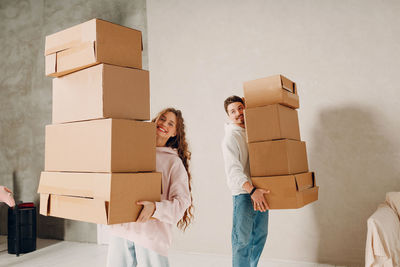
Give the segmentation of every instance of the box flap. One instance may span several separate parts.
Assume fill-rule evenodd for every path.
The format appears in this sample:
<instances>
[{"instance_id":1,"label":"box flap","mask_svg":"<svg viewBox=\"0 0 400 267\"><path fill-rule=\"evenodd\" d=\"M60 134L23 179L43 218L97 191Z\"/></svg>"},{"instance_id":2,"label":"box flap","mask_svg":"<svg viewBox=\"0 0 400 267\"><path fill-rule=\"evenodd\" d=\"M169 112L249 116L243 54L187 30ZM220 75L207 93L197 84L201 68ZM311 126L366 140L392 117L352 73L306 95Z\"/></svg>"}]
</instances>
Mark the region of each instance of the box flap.
<instances>
[{"instance_id":1,"label":"box flap","mask_svg":"<svg viewBox=\"0 0 400 267\"><path fill-rule=\"evenodd\" d=\"M298 191L302 191L306 189L312 188L314 185L314 173L312 172L308 172L308 173L295 174L296 186Z\"/></svg>"},{"instance_id":2,"label":"box flap","mask_svg":"<svg viewBox=\"0 0 400 267\"><path fill-rule=\"evenodd\" d=\"M42 172L41 174L38 191L40 193L55 194L60 195L95 198L110 201L111 173L85 173L53 172Z\"/></svg>"},{"instance_id":3,"label":"box flap","mask_svg":"<svg viewBox=\"0 0 400 267\"><path fill-rule=\"evenodd\" d=\"M294 94L297 94L297 89L296 84L284 76L282 75L280 75L281 82L282 88Z\"/></svg>"},{"instance_id":4,"label":"box flap","mask_svg":"<svg viewBox=\"0 0 400 267\"><path fill-rule=\"evenodd\" d=\"M96 57L96 48L95 50L96 45L95 41L90 41L69 49L67 49L57 53L57 61L56 65L57 69L57 73L62 73L62 75L76 71L94 65L98 63Z\"/></svg>"},{"instance_id":5,"label":"box flap","mask_svg":"<svg viewBox=\"0 0 400 267\"><path fill-rule=\"evenodd\" d=\"M92 41L96 40L96 33L95 29L96 25L96 18L88 21L74 26L55 33L50 35L46 36L45 47L45 55L52 54L79 45L83 42Z\"/></svg>"},{"instance_id":6,"label":"box flap","mask_svg":"<svg viewBox=\"0 0 400 267\"><path fill-rule=\"evenodd\" d=\"M49 211L49 215L52 216L70 219L89 222L103 224L107 224L107 219L106 202L103 200L90 199L86 198L64 196L54 195L50 195L51 203Z\"/></svg>"},{"instance_id":7,"label":"box flap","mask_svg":"<svg viewBox=\"0 0 400 267\"><path fill-rule=\"evenodd\" d=\"M45 215L43 216L48 216L50 203L48 202L50 201L49 194L40 194L40 214Z\"/></svg>"},{"instance_id":8,"label":"box flap","mask_svg":"<svg viewBox=\"0 0 400 267\"><path fill-rule=\"evenodd\" d=\"M282 98L284 103L282 103L282 104L291 108L296 109L300 107L299 98L300 97L296 94L294 94L286 90L282 90Z\"/></svg>"},{"instance_id":9,"label":"box flap","mask_svg":"<svg viewBox=\"0 0 400 267\"><path fill-rule=\"evenodd\" d=\"M52 76L57 72L57 68L56 61L57 63L56 53L53 54L45 56L45 75L48 76Z\"/></svg>"},{"instance_id":10,"label":"box flap","mask_svg":"<svg viewBox=\"0 0 400 267\"><path fill-rule=\"evenodd\" d=\"M318 200L318 194L319 188L320 187L316 186L305 190L301 192L302 194L302 206L304 206L310 203Z\"/></svg>"}]
</instances>

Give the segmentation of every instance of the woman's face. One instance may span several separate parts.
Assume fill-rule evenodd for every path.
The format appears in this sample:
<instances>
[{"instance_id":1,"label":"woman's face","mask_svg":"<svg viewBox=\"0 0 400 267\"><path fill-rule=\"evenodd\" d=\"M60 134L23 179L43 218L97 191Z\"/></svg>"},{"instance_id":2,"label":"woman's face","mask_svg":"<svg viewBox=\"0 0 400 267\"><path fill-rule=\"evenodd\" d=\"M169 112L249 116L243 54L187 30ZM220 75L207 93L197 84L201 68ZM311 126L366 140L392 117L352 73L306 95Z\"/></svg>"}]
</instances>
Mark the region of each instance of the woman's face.
<instances>
[{"instance_id":1,"label":"woman's face","mask_svg":"<svg viewBox=\"0 0 400 267\"><path fill-rule=\"evenodd\" d=\"M177 120L176 115L172 112L167 112L163 114L156 120L156 126L157 130L156 131L157 136L164 138L168 140L170 137L174 137L176 134L176 128Z\"/></svg>"}]
</instances>

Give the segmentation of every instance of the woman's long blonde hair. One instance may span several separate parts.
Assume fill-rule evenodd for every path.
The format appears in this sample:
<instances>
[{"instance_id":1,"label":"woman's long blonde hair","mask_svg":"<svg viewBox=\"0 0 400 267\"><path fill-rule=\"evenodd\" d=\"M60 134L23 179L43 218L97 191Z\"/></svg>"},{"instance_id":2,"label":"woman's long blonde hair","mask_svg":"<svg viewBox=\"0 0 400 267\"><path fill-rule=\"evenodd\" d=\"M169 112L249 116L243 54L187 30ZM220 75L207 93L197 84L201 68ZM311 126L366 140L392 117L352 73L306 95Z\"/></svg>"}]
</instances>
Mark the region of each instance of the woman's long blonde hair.
<instances>
[{"instance_id":1,"label":"woman's long blonde hair","mask_svg":"<svg viewBox=\"0 0 400 267\"><path fill-rule=\"evenodd\" d=\"M193 219L193 210L194 210L192 194L191 190L191 186L192 178L189 169L189 162L191 158L191 153L188 149L188 144L186 140L185 127L184 120L181 111L171 107L163 110L159 112L157 116L152 121L154 122L162 115L168 112L172 112L176 116L177 120L176 127L176 135L173 137L171 137L167 140L166 147L176 148L178 153L179 158L181 159L188 175L188 181L189 189L190 193L191 203L190 207L186 210L181 220L177 223L177 227L184 231L185 231Z\"/></svg>"}]
</instances>

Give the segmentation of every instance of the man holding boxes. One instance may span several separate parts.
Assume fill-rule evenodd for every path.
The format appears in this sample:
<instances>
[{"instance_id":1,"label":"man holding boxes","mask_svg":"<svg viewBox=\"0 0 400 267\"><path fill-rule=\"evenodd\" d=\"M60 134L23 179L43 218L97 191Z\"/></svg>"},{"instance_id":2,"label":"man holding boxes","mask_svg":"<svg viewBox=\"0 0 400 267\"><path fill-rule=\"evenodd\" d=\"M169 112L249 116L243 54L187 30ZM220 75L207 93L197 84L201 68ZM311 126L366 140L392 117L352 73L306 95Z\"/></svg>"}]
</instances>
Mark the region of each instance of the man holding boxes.
<instances>
[{"instance_id":1,"label":"man holding boxes","mask_svg":"<svg viewBox=\"0 0 400 267\"><path fill-rule=\"evenodd\" d=\"M268 230L268 211L269 207L264 195L270 192L264 189L258 189L252 185L250 178L249 158L247 146L243 110L244 112L244 102L239 96L231 96L226 99L224 103L225 110L231 123L225 124L225 136L222 143L222 148L224 159L228 185L232 191L233 199L233 216L232 239L232 260L233 266L243 267L246 266L256 266L260 257L266 241Z\"/></svg>"},{"instance_id":2,"label":"man holding boxes","mask_svg":"<svg viewBox=\"0 0 400 267\"><path fill-rule=\"evenodd\" d=\"M276 75L243 83L246 103L246 110L243 100L239 97L233 96L226 99L224 105L228 116L232 123L225 126L226 133L222 145L228 184L232 191L233 199L233 219L232 240L233 266L257 266L258 260L261 254L266 240L268 227L268 209L294 209L302 207L318 199L318 186L316 186L314 173L309 171L305 142L301 141L299 127L297 110L299 106L299 100L296 83L281 75Z\"/></svg>"},{"instance_id":3,"label":"man holding boxes","mask_svg":"<svg viewBox=\"0 0 400 267\"><path fill-rule=\"evenodd\" d=\"M244 114L246 129L247 144L249 153L250 172L252 184L258 188L270 189L270 194L266 195L270 209L293 209L300 208L318 199L318 188L315 184L315 174L309 171L306 149L306 143L300 139L299 123L297 110L299 106L299 97L296 83L282 75L276 75L268 77L244 82L244 94L246 102L246 107Z\"/></svg>"}]
</instances>

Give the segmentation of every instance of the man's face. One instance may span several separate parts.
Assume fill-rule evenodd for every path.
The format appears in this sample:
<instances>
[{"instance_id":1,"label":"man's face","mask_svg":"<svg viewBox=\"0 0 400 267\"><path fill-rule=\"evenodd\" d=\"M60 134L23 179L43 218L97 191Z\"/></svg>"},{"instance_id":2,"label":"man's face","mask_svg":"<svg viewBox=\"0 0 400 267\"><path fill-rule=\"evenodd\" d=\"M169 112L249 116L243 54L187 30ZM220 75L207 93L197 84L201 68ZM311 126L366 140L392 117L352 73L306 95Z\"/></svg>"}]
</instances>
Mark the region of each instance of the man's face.
<instances>
[{"instance_id":1,"label":"man's face","mask_svg":"<svg viewBox=\"0 0 400 267\"><path fill-rule=\"evenodd\" d=\"M244 114L243 116L244 105L240 102L235 102L230 104L229 104L227 108L228 116L231 121L236 124L240 124L243 125L244 123Z\"/></svg>"}]
</instances>

